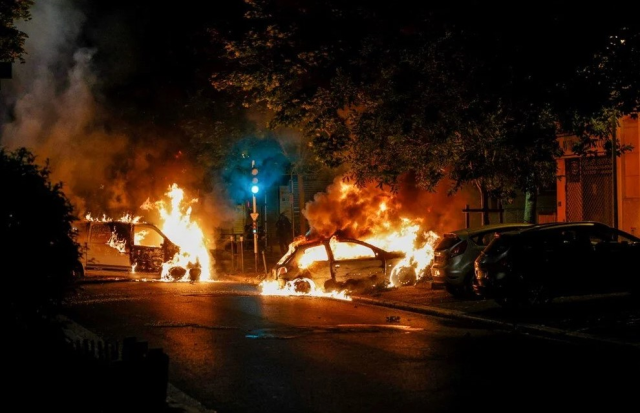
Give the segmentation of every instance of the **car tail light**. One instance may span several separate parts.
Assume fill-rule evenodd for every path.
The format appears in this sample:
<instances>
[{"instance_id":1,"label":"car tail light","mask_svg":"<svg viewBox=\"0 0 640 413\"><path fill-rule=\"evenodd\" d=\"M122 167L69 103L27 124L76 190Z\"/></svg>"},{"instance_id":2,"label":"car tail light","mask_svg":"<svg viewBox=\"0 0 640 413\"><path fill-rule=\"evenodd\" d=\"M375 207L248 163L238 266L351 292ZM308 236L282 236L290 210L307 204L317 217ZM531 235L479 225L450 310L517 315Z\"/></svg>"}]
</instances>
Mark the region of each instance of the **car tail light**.
<instances>
[{"instance_id":1,"label":"car tail light","mask_svg":"<svg viewBox=\"0 0 640 413\"><path fill-rule=\"evenodd\" d=\"M464 240L451 249L450 254L451 258L461 254L465 252L466 249L468 244L466 240Z\"/></svg>"}]
</instances>

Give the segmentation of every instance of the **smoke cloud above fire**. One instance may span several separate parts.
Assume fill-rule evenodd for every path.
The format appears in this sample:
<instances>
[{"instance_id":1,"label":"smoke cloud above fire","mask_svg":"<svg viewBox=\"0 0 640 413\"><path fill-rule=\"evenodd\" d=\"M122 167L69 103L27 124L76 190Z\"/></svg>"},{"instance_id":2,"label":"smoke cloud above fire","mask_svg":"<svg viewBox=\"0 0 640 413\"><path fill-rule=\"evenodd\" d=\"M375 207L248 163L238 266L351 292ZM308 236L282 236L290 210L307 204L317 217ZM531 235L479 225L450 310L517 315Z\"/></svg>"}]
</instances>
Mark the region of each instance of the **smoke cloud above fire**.
<instances>
[{"instance_id":1,"label":"smoke cloud above fire","mask_svg":"<svg viewBox=\"0 0 640 413\"><path fill-rule=\"evenodd\" d=\"M2 111L0 145L10 150L24 146L35 154L39 164L49 161L52 182L62 182L63 190L74 206L78 217L88 214L116 217L124 213L144 214L139 208L147 199L156 200L161 198L173 183L189 188L191 197L200 198L198 211L209 220L208 227L215 227L215 220L225 218L224 205L218 205L213 194L199 192L197 184L206 172L194 166L184 154L178 138L152 124L127 125L107 110L101 89L108 80L101 77L101 71L95 64L98 48L79 46L87 43L82 33L88 23L86 14L74 8L74 2L66 0L52 0L33 4L31 21L18 23L21 30L27 33L25 63L13 65L13 79L1 81L0 102ZM127 67L126 54L123 50L121 65ZM124 47L127 39L119 38Z\"/></svg>"},{"instance_id":2,"label":"smoke cloud above fire","mask_svg":"<svg viewBox=\"0 0 640 413\"><path fill-rule=\"evenodd\" d=\"M316 194L313 201L307 202L303 213L310 225L309 237L319 236L326 237L336 234L351 238L364 239L393 231L403 226L403 221L407 220L419 223L423 231L432 231L438 234L464 227L465 217L462 211L473 195L464 191L453 196L448 196L446 182L442 182L434 193L417 189L407 177L401 181L397 191L393 192L386 188L381 188L373 182L360 189L340 176L324 192Z\"/></svg>"}]
</instances>

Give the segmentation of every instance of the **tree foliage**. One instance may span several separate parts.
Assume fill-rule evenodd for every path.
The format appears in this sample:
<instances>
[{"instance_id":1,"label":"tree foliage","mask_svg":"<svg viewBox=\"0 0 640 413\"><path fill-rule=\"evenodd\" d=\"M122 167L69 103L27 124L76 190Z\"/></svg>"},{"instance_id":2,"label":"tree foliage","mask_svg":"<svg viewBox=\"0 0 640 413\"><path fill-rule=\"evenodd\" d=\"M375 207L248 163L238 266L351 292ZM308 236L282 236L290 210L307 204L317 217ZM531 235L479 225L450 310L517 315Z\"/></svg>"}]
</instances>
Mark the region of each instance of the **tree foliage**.
<instances>
[{"instance_id":1,"label":"tree foliage","mask_svg":"<svg viewBox=\"0 0 640 413\"><path fill-rule=\"evenodd\" d=\"M453 192L468 183L481 183L488 191L508 198L518 189L537 187L553 178L554 156L559 151L555 142L555 121L544 99L549 90L530 80L528 61L514 61L509 58L523 58L530 49L515 52L508 33L479 26L473 18L480 6L470 3L470 9L456 14L446 9L431 9L400 4L373 5L367 2L351 2L347 5L330 1L310 1L295 3L257 0L250 2L247 30L235 36L217 33L216 40L224 43L231 70L215 72L211 80L216 88L242 94L245 105L261 106L273 112L270 126L297 126L310 141L317 157L329 166L349 165L350 176L358 185L371 180L394 187L401 175L410 172L415 176L419 187L431 190L445 176L454 180ZM526 177L514 180L512 165L528 165ZM534 159L530 153L541 149L548 151Z\"/></svg>"},{"instance_id":2,"label":"tree foliage","mask_svg":"<svg viewBox=\"0 0 640 413\"><path fill-rule=\"evenodd\" d=\"M618 120L622 117L628 115L636 117L640 108L640 45L640 32L637 22L635 26L625 26L609 36L603 48L595 52L591 61L582 68L570 87L580 99L574 100L565 114L567 118L563 124L566 129L580 138L572 150L578 154L589 155L596 153L599 145L604 141L604 149L611 155L612 145L611 139L618 125ZM633 149L633 147L616 142L615 150L618 155Z\"/></svg>"},{"instance_id":3,"label":"tree foliage","mask_svg":"<svg viewBox=\"0 0 640 413\"><path fill-rule=\"evenodd\" d=\"M33 0L0 0L0 62L14 62L17 60L24 63L23 55L25 54L24 45L25 41L29 36L17 28L15 24L18 20L31 20L30 9L33 4Z\"/></svg>"},{"instance_id":4,"label":"tree foliage","mask_svg":"<svg viewBox=\"0 0 640 413\"><path fill-rule=\"evenodd\" d=\"M555 183L557 158L562 153L556 138L560 128L591 137L598 126L594 120L611 108L630 110L637 107L637 62L626 66L638 52L632 41L612 43L605 49L607 36L619 23L614 5L608 10L577 9L568 2L541 2L527 12L527 18L496 5L472 1L463 4L432 6L399 1L379 4L364 1L344 2L321 0L286 2L274 0L249 0L244 27L239 31L214 32L214 40L222 44L229 67L212 73L213 86L239 94L246 106L260 107L273 113L269 127L284 126L298 127L311 144L316 156L328 166L348 166L349 175L358 185L371 180L394 187L403 174L415 175L418 187L430 190L444 177L453 181L452 192L467 184L476 184L482 192L509 201L517 191L536 192ZM582 87L594 81L599 87ZM584 92L593 91L586 99Z\"/></svg>"},{"instance_id":5,"label":"tree foliage","mask_svg":"<svg viewBox=\"0 0 640 413\"><path fill-rule=\"evenodd\" d=\"M49 180L50 173L48 166L40 167L35 162L35 155L23 147L11 152L0 148L0 183L2 184L3 200L0 204L0 234L3 240L3 278L2 315L9 318L10 322L27 325L51 314L69 293L73 285L73 278L79 262L79 249L73 237L71 223L75 218L71 204L62 191L62 184L52 184Z\"/></svg>"}]
</instances>

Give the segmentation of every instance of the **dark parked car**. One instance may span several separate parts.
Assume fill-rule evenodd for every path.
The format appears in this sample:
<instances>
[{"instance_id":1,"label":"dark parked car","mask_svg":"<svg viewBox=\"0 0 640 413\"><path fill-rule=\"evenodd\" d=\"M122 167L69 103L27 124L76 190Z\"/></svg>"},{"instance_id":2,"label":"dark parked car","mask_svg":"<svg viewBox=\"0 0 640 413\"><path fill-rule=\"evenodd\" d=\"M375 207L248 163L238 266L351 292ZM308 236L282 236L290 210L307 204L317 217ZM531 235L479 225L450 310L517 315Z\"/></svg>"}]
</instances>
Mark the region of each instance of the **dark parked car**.
<instances>
[{"instance_id":1,"label":"dark parked car","mask_svg":"<svg viewBox=\"0 0 640 413\"><path fill-rule=\"evenodd\" d=\"M496 234L532 226L532 224L520 223L503 223L499 224L492 224L473 228L461 229L448 233L444 233L434 252L434 260L431 268L432 286L436 288L444 286L448 292L457 297L472 297L476 296L473 286L474 278L474 261Z\"/></svg>"},{"instance_id":2,"label":"dark parked car","mask_svg":"<svg viewBox=\"0 0 640 413\"><path fill-rule=\"evenodd\" d=\"M640 254L640 238L598 222L573 222L544 224L521 230L502 234L491 242L475 261L475 290L484 297L494 299L503 306L526 306L546 303L555 297L564 296L628 291L637 292L640 285L640 275L638 271L638 258Z\"/></svg>"},{"instance_id":3,"label":"dark parked car","mask_svg":"<svg viewBox=\"0 0 640 413\"><path fill-rule=\"evenodd\" d=\"M389 252L367 243L359 240L334 237L329 238L320 238L308 241L294 242L287 253L281 258L271 271L271 278L279 281L283 285L287 282L297 279L305 281L296 283L296 289L302 292L309 292L310 286L306 280L311 280L317 288L326 292L343 290L358 291L379 286L387 286L391 271L406 254L399 252Z\"/></svg>"}]
</instances>

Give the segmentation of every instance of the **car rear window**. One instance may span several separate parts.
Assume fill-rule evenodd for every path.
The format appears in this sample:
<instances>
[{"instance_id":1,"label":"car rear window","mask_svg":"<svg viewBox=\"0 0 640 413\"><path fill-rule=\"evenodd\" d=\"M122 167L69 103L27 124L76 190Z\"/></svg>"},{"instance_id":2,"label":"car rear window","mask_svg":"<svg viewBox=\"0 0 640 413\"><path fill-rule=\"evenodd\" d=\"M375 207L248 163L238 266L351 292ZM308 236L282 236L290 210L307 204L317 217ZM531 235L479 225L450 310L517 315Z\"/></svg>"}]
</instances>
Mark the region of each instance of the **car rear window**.
<instances>
[{"instance_id":1,"label":"car rear window","mask_svg":"<svg viewBox=\"0 0 640 413\"><path fill-rule=\"evenodd\" d=\"M483 252L487 255L498 255L503 253L508 250L511 244L509 241L509 237L499 236L493 239L490 244Z\"/></svg>"},{"instance_id":2,"label":"car rear window","mask_svg":"<svg viewBox=\"0 0 640 413\"><path fill-rule=\"evenodd\" d=\"M444 233L443 236L442 240L438 243L435 249L438 250L448 250L462 240L455 234L451 233Z\"/></svg>"}]
</instances>

